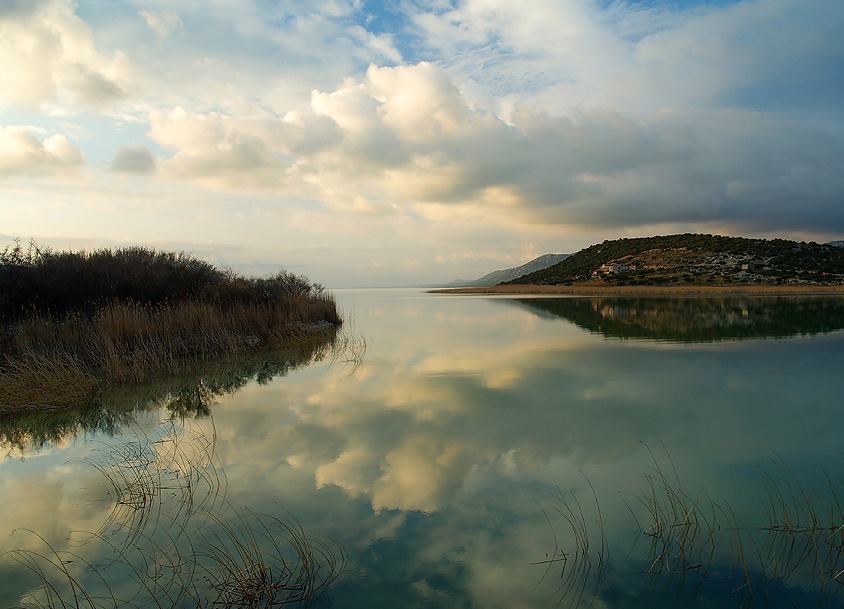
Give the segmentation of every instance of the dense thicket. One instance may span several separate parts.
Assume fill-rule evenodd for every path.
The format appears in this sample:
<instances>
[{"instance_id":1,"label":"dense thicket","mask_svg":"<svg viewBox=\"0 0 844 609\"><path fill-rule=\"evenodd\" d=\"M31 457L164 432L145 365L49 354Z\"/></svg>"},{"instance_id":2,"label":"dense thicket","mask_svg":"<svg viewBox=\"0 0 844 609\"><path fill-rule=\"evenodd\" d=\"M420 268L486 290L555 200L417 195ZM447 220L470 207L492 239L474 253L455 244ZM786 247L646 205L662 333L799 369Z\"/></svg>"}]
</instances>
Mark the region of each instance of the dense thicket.
<instances>
[{"instance_id":1,"label":"dense thicket","mask_svg":"<svg viewBox=\"0 0 844 609\"><path fill-rule=\"evenodd\" d=\"M62 317L72 313L90 313L115 302L130 302L142 305L170 305L186 302L199 302L223 306L240 305L276 304L296 297L315 298L321 295L323 288L303 277L283 271L270 278L248 278L227 270L221 270L204 261L183 253L162 252L142 247L97 250L90 252L57 252L30 244L27 249L17 244L0 251L0 319L11 320L37 313Z\"/></svg>"},{"instance_id":2,"label":"dense thicket","mask_svg":"<svg viewBox=\"0 0 844 609\"><path fill-rule=\"evenodd\" d=\"M191 368L221 358L235 359L255 350L309 348L333 342L340 319L334 299L323 288L302 277L284 271L268 279L247 278L190 256L136 247L80 253L59 252L16 245L0 251L0 412L47 409L90 405L102 383L142 383L161 375L178 375Z\"/></svg>"},{"instance_id":3,"label":"dense thicket","mask_svg":"<svg viewBox=\"0 0 844 609\"><path fill-rule=\"evenodd\" d=\"M577 281L589 278L592 271L602 265L623 257L657 249L683 249L733 255L750 255L760 259L766 259L771 267L798 276L804 273L844 273L844 248L825 244L798 242L781 239L770 240L720 236L705 234L680 234L640 238L627 238L605 241L584 249L555 265L509 282L523 284L554 284Z\"/></svg>"}]
</instances>

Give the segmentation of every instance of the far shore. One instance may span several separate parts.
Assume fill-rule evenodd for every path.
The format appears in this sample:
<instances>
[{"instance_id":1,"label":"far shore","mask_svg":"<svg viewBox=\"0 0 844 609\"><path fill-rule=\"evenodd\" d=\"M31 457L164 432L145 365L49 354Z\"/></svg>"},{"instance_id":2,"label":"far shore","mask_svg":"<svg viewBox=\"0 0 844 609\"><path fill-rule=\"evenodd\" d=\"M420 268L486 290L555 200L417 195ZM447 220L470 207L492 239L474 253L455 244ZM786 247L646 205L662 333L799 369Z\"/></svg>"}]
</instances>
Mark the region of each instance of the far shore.
<instances>
[{"instance_id":1,"label":"far shore","mask_svg":"<svg viewBox=\"0 0 844 609\"><path fill-rule=\"evenodd\" d=\"M622 295L751 295L811 295L844 294L844 285L776 285L762 284L708 285L628 286L615 286L603 284L590 284L584 283L576 285L549 285L527 284L500 285L487 287L444 288L428 290L428 293L464 295L478 294L497 295L566 295L589 296Z\"/></svg>"}]
</instances>

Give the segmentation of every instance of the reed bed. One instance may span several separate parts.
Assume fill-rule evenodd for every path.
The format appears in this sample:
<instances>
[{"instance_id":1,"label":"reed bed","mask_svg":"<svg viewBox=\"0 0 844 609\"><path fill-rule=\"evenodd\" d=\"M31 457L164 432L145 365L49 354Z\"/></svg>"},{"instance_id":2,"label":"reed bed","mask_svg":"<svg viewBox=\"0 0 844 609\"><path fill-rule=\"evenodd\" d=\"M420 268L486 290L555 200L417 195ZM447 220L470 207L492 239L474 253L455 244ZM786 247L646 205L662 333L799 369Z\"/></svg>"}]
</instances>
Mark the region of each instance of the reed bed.
<instances>
[{"instance_id":1,"label":"reed bed","mask_svg":"<svg viewBox=\"0 0 844 609\"><path fill-rule=\"evenodd\" d=\"M141 383L161 374L176 375L195 367L197 363L222 357L233 357L261 348L298 347L329 341L334 332L336 319L332 303L327 297L304 302L292 301L283 305L236 305L225 308L209 304L193 303L153 307L127 303L114 304L99 311L91 318L80 315L59 319L39 315L30 317L0 332L0 348L4 357L0 362L0 411L66 407L89 403L99 383Z\"/></svg>"},{"instance_id":2,"label":"reed bed","mask_svg":"<svg viewBox=\"0 0 844 609\"><path fill-rule=\"evenodd\" d=\"M330 308L327 300L304 304L285 303L286 306L260 305L241 305L224 308L210 304L192 303L153 307L128 303L118 303L100 310L91 318L80 315L59 319L42 316L29 317L6 330L2 338L3 351L8 360L24 360L28 357L51 358L66 362L73 361L81 368L101 372L106 380L118 382L141 382L150 371L178 371L189 363L222 355L240 353L262 345L278 346L295 345L313 333L311 326L325 321Z\"/></svg>"},{"instance_id":3,"label":"reed bed","mask_svg":"<svg viewBox=\"0 0 844 609\"><path fill-rule=\"evenodd\" d=\"M0 413L10 409L17 412L37 410L46 411L77 406L91 402L97 388L97 381L81 364L68 354L58 354L51 356L38 353L28 353L20 357L8 357L0 367Z\"/></svg>"},{"instance_id":4,"label":"reed bed","mask_svg":"<svg viewBox=\"0 0 844 609\"><path fill-rule=\"evenodd\" d=\"M362 362L366 349L365 339L344 329L315 330L297 340L296 347L264 348L226 355L188 365L177 374L156 375L143 384L96 384L94 397L88 402L88 395L74 396L60 410L37 407L0 412L0 449L17 451L23 454L83 433L98 432L113 436L125 429L131 429L133 421L139 413L157 411L175 419L194 419L210 415L212 407L221 397L234 393L249 383L267 384L297 368L321 361L327 362L329 366L345 368L352 375ZM56 375L46 374L45 380L52 383ZM56 390L50 386L49 390L56 396ZM38 391L39 396L49 391ZM77 401L83 405L73 405Z\"/></svg>"},{"instance_id":5,"label":"reed bed","mask_svg":"<svg viewBox=\"0 0 844 609\"><path fill-rule=\"evenodd\" d=\"M162 374L177 375L201 362L267 348L302 347L329 341L341 321L332 296L305 278L284 271L265 279L244 277L189 256L138 248L74 253L45 251L32 244L27 250L19 245L0 251L0 412L64 408L89 403L100 384L142 383Z\"/></svg>"}]
</instances>

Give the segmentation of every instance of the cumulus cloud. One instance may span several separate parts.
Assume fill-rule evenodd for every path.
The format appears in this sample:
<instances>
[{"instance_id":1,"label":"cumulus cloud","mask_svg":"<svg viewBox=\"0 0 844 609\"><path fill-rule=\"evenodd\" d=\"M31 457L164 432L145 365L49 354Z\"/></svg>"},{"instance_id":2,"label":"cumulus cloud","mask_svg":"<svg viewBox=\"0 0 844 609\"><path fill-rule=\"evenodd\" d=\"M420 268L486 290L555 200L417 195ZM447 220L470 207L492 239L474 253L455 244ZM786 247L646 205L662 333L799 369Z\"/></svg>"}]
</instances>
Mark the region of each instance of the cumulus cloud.
<instances>
[{"instance_id":1,"label":"cumulus cloud","mask_svg":"<svg viewBox=\"0 0 844 609\"><path fill-rule=\"evenodd\" d=\"M38 128L23 126L0 127L0 177L19 175L33 176L63 173L76 169L84 163L84 154L62 134L46 135Z\"/></svg>"},{"instance_id":2,"label":"cumulus cloud","mask_svg":"<svg viewBox=\"0 0 844 609\"><path fill-rule=\"evenodd\" d=\"M411 18L429 51L442 57L442 64L461 78L473 78L496 95L535 100L555 112L566 112L575 107L605 107L631 114L667 108L702 108L725 103L775 105L809 101L826 104L842 87L828 81L844 54L844 42L839 34L844 15L844 5L818 0L767 0L763 2L736 2L721 6L701 4L684 9L678 3L596 2L589 0L536 0L528 11L508 0L464 0L449 4L447 10L416 9Z\"/></svg>"},{"instance_id":3,"label":"cumulus cloud","mask_svg":"<svg viewBox=\"0 0 844 609\"><path fill-rule=\"evenodd\" d=\"M163 164L163 170L172 177L194 180L216 186L256 188L280 187L284 182L286 163L274 150L256 123L236 119L215 113L202 114L190 113L182 108L177 108L169 113L154 113L151 117L150 136L164 147L175 149L176 153Z\"/></svg>"},{"instance_id":4,"label":"cumulus cloud","mask_svg":"<svg viewBox=\"0 0 844 609\"><path fill-rule=\"evenodd\" d=\"M178 150L167 166L173 175L271 188L307 183L320 189L324 200L369 201L359 210L372 212L371 206L413 205L436 216L471 205L504 218L565 224L616 226L672 222L726 222L809 229L844 225L844 211L837 206L844 189L844 139L837 133L780 115L732 108L680 112L664 111L639 119L612 111L590 110L563 117L535 108L516 106L506 119L472 106L445 71L424 61L413 66L385 67L370 66L363 80L347 80L332 92L313 91L310 112L280 117L269 115L248 119L216 114L192 115L183 110L153 117L151 136L161 144Z\"/></svg>"},{"instance_id":5,"label":"cumulus cloud","mask_svg":"<svg viewBox=\"0 0 844 609\"><path fill-rule=\"evenodd\" d=\"M97 22L96 39L71 0L13 1L0 6L0 58L9 68L0 73L0 104L34 104L44 112L92 110L85 141L117 151L138 139L140 125L162 153L119 152L111 167L117 171L156 170L149 187L172 188L164 181L181 181L179 191L207 202L207 189L220 189L227 201L265 201L268 212L316 240L346 239L344 246L396 244L398 233L413 240L413 254L391 264L404 275L440 255L451 260L456 246L480 234L508 240L510 256L527 240L552 248L578 246L593 238L665 230L707 230L813 236L844 230L844 133L841 113L844 6L820 0L774 0L705 4L535 0L529 11L507 0L408 1L378 8L353 0L318 4L292 0L270 10L259 0L206 2L145 0ZM148 45L151 32L170 39L167 44ZM135 97L138 76L144 78L144 95ZM117 40L133 61L114 51ZM46 121L49 133L68 130ZM124 98L118 113L108 102Z\"/></svg>"},{"instance_id":6,"label":"cumulus cloud","mask_svg":"<svg viewBox=\"0 0 844 609\"><path fill-rule=\"evenodd\" d=\"M126 147L120 148L116 154L111 166L111 170L115 172L122 173L148 174L156 172L156 162L155 158L149 150L143 146L138 146L134 147Z\"/></svg>"},{"instance_id":7,"label":"cumulus cloud","mask_svg":"<svg viewBox=\"0 0 844 609\"><path fill-rule=\"evenodd\" d=\"M0 63L4 68L0 73L0 103L14 104L79 103L96 106L108 103L125 95L129 89L128 76L130 69L127 57L119 51L107 57L96 49L91 29L74 13L75 5L68 0L42 0L23 7L17 2L0 11Z\"/></svg>"},{"instance_id":8,"label":"cumulus cloud","mask_svg":"<svg viewBox=\"0 0 844 609\"><path fill-rule=\"evenodd\" d=\"M49 0L7 0L0 5L0 18L6 18L10 17L30 15L38 10L42 6L46 4Z\"/></svg>"}]
</instances>

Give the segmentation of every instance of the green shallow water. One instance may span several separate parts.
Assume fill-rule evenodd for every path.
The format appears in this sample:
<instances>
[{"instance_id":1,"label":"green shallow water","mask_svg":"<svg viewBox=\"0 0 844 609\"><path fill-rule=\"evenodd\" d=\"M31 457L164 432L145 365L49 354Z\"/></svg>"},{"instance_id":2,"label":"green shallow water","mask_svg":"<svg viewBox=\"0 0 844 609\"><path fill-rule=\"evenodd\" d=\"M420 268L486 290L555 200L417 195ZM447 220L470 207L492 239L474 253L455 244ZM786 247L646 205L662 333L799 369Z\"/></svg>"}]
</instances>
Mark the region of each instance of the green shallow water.
<instances>
[{"instance_id":1,"label":"green shallow water","mask_svg":"<svg viewBox=\"0 0 844 609\"><path fill-rule=\"evenodd\" d=\"M840 430L844 384L844 300L827 298L553 298L457 297L424 294L413 290L349 290L336 293L350 333L366 338L367 349L361 363L299 360L212 370L183 382L112 395L97 411L1 422L5 459L0 467L0 550L45 549L33 530L60 551L70 549L95 565L108 564L114 549L96 540L81 546L78 531L98 531L113 508L101 475L81 458L99 462L119 447L161 438L172 410L185 417L184 446L201 438L214 448L209 468L222 477L227 505L213 523L200 515L184 520L185 536L197 539L230 517L247 529L253 522L244 512L297 520L308 535L325 542L346 558L341 573L316 604L335 607L600 607L613 609L671 607L839 607L844 593L842 545L844 450ZM0 565L0 606L14 606L37 587L37 578L7 557ZM115 595L130 595L132 575L124 568L103 571ZM69 569L92 589L104 586L77 560ZM160 497L170 510L182 496L171 488ZM144 533L164 540L161 516ZM155 606L141 594L134 603Z\"/></svg>"}]
</instances>

